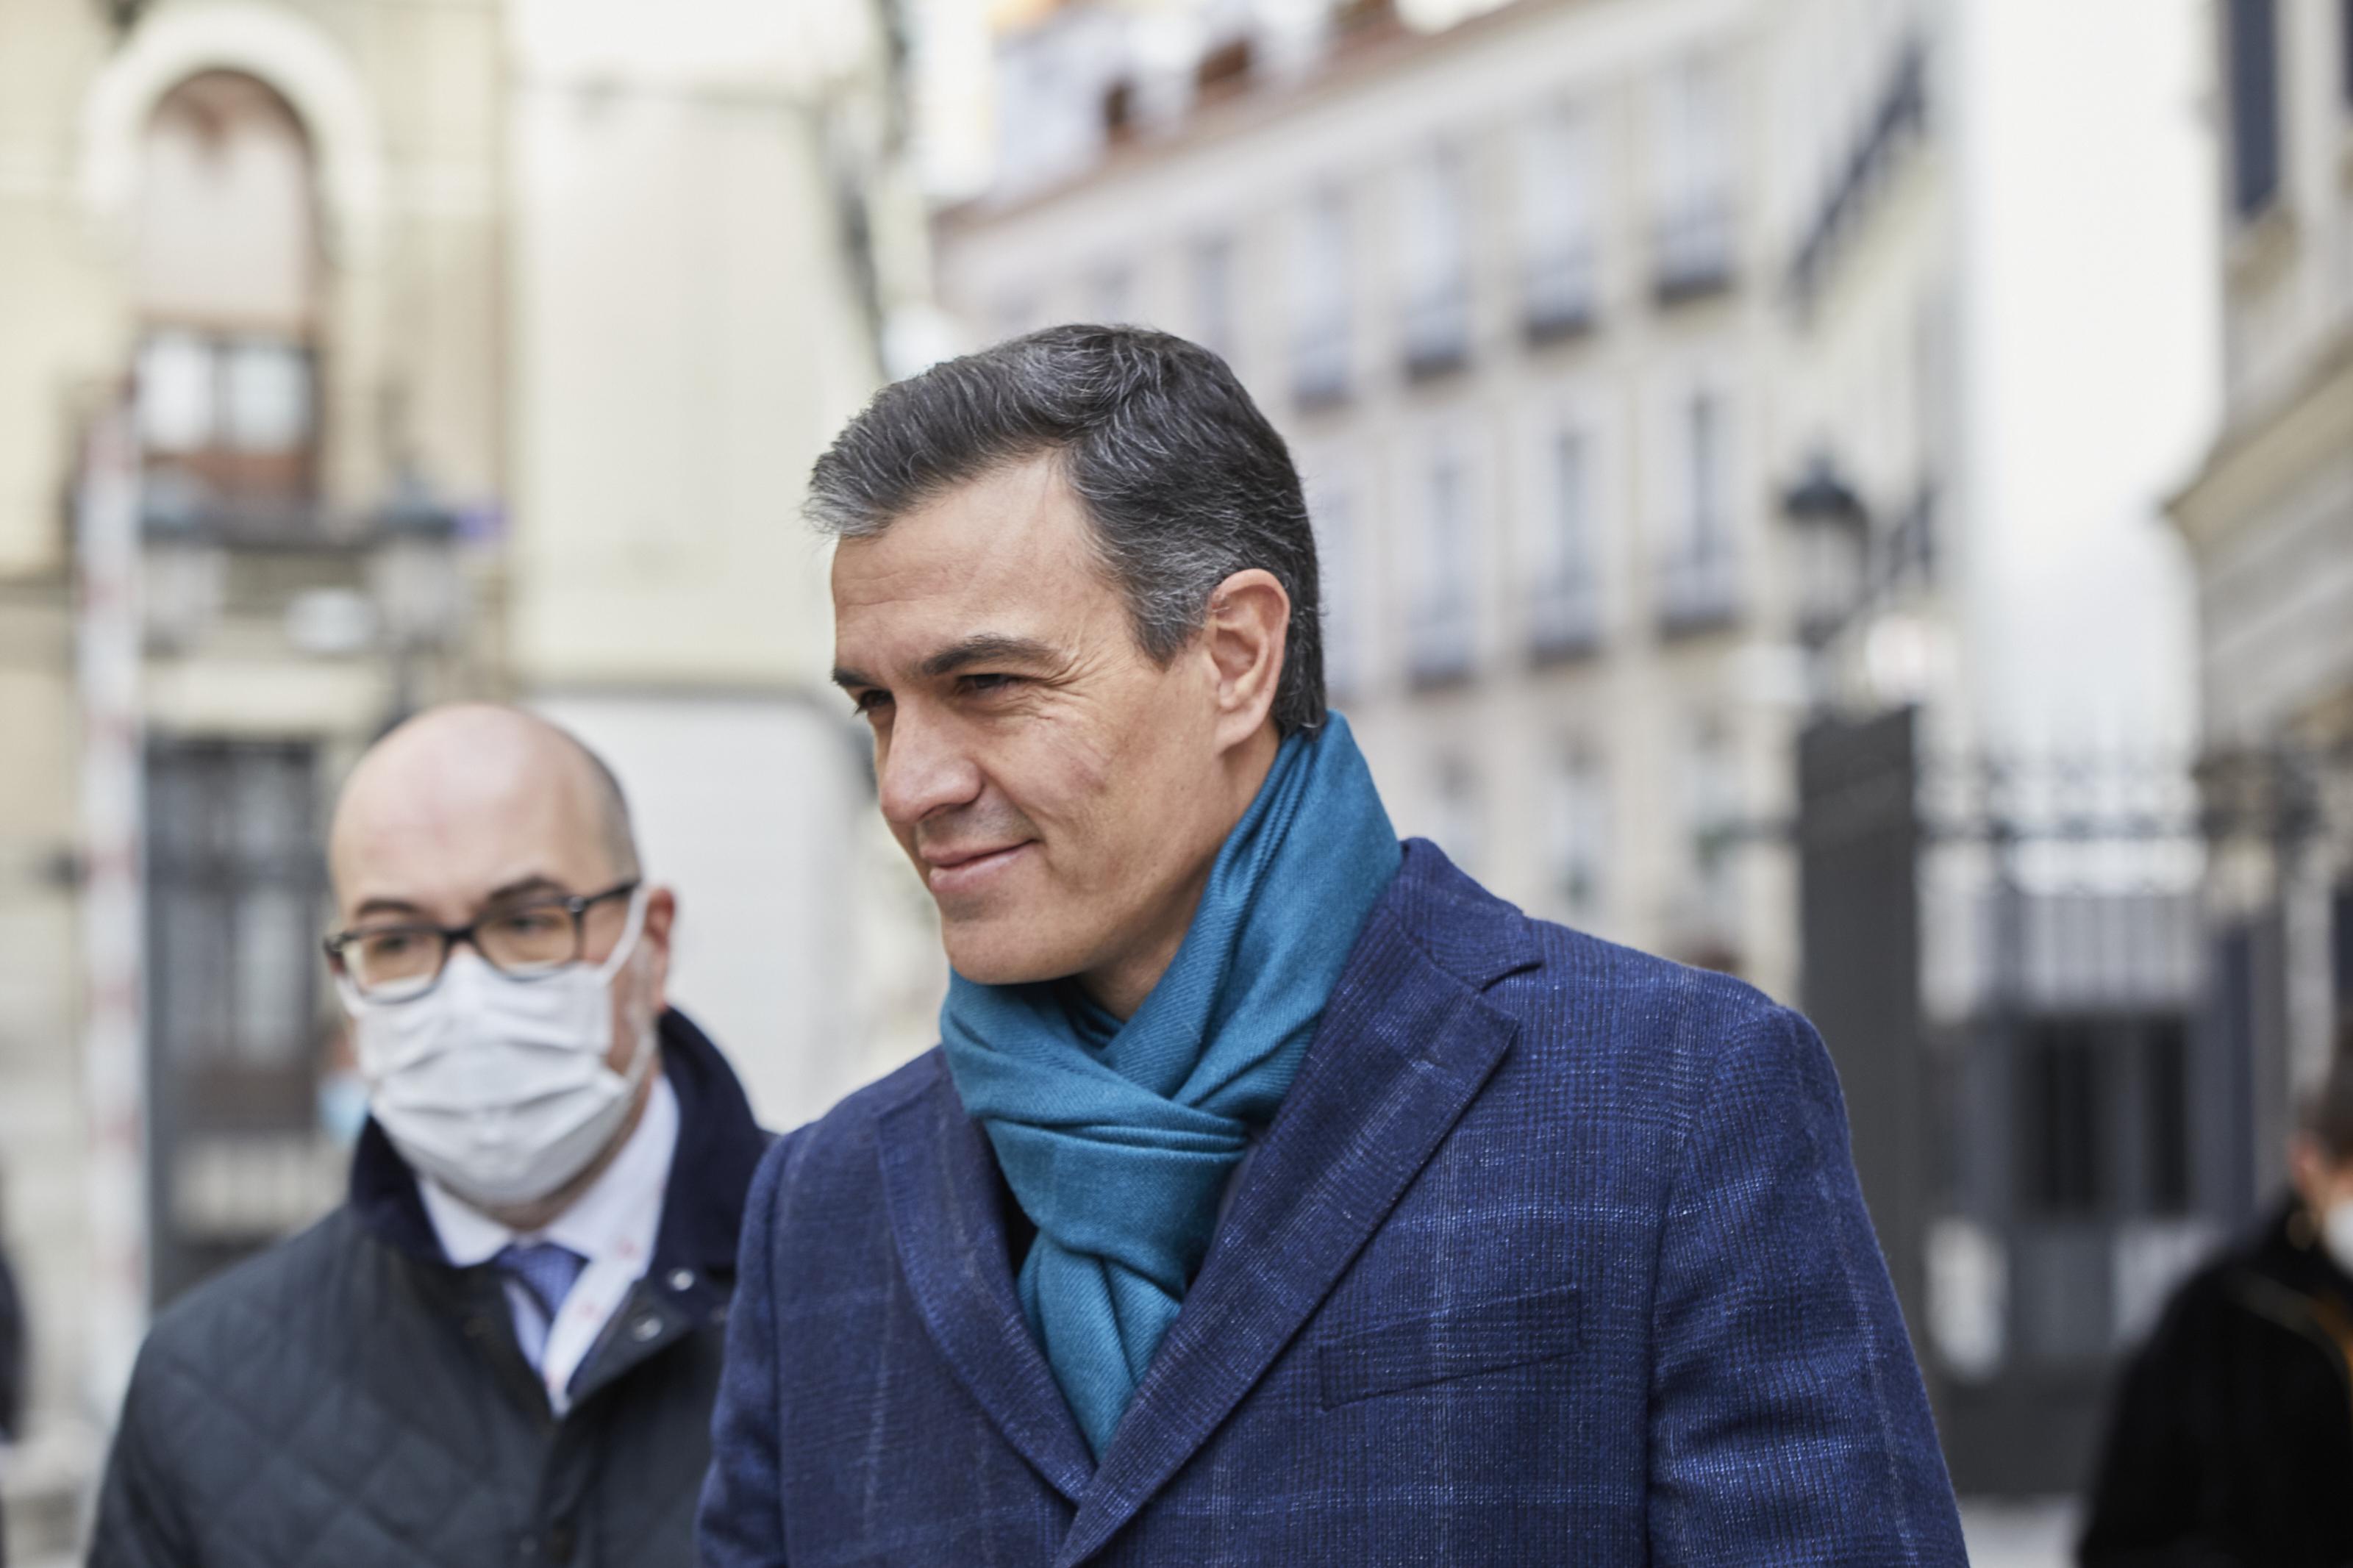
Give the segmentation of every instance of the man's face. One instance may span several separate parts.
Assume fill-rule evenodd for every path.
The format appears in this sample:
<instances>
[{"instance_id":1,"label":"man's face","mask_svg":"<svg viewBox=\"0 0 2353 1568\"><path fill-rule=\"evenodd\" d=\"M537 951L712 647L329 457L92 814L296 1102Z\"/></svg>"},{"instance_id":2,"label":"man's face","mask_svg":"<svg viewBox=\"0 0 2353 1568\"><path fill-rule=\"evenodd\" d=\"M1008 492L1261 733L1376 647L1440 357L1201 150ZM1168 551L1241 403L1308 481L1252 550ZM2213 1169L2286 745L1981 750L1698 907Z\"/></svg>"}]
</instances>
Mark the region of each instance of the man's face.
<instances>
[{"instance_id":1,"label":"man's face","mask_svg":"<svg viewBox=\"0 0 2353 1568\"><path fill-rule=\"evenodd\" d=\"M417 922L453 928L527 903L602 893L617 880L593 793L579 777L577 758L511 715L470 710L427 716L416 734L396 734L354 773L337 815L332 858L340 928L345 931ZM607 1061L617 1071L628 1070L642 1027L662 1007L672 900L667 890L649 894L639 952L612 981L613 1029ZM585 917L584 961L600 963L612 952L627 925L627 900L613 899L596 905Z\"/></svg>"},{"instance_id":2,"label":"man's face","mask_svg":"<svg viewBox=\"0 0 2353 1568\"><path fill-rule=\"evenodd\" d=\"M1163 668L1136 646L1124 599L1095 557L1085 514L1050 458L997 470L897 521L878 537L843 542L834 561L838 678L872 725L882 813L937 903L950 963L967 979L988 984L1108 974L1140 966L1155 978L1180 942L1210 865L1235 816L1215 659L1189 647Z\"/></svg>"}]
</instances>

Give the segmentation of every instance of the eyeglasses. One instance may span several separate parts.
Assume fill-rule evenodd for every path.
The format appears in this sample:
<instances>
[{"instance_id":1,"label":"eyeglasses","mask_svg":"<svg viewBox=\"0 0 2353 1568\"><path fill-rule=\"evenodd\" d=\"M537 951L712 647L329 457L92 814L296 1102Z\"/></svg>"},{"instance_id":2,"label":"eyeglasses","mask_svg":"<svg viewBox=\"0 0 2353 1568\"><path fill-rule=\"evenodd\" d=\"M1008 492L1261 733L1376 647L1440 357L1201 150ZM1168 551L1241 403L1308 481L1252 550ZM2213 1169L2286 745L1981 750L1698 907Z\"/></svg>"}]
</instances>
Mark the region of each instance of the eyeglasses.
<instances>
[{"instance_id":1,"label":"eyeglasses","mask_svg":"<svg viewBox=\"0 0 2353 1568\"><path fill-rule=\"evenodd\" d=\"M497 972L522 980L540 979L581 962L586 952L587 913L597 905L633 894L639 884L633 879L593 895L534 897L502 906L461 927L443 927L414 921L353 928L326 938L323 946L332 965L368 1001L402 1002L424 995L437 984L456 944L467 942Z\"/></svg>"}]
</instances>

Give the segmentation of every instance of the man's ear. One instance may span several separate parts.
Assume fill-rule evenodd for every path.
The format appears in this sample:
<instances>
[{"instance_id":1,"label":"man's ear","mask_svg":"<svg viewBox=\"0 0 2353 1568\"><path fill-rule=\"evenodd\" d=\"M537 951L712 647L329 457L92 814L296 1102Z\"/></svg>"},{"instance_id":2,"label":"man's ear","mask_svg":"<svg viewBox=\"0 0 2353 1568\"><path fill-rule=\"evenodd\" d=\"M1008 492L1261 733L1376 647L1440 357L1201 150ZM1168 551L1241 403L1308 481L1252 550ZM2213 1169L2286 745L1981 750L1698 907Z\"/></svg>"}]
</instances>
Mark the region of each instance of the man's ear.
<instances>
[{"instance_id":1,"label":"man's ear","mask_svg":"<svg viewBox=\"0 0 2353 1568\"><path fill-rule=\"evenodd\" d=\"M665 887L656 887L648 893L639 942L645 950L644 971L647 1003L651 1015L658 1017L666 1007L667 973L676 915L676 900L671 890Z\"/></svg>"},{"instance_id":2,"label":"man's ear","mask_svg":"<svg viewBox=\"0 0 2353 1568\"><path fill-rule=\"evenodd\" d=\"M1257 733L1271 714L1285 657L1292 600L1273 574L1254 568L1234 574L1220 583L1211 595L1205 621L1204 644L1216 682L1218 739L1221 749L1236 744Z\"/></svg>"}]
</instances>

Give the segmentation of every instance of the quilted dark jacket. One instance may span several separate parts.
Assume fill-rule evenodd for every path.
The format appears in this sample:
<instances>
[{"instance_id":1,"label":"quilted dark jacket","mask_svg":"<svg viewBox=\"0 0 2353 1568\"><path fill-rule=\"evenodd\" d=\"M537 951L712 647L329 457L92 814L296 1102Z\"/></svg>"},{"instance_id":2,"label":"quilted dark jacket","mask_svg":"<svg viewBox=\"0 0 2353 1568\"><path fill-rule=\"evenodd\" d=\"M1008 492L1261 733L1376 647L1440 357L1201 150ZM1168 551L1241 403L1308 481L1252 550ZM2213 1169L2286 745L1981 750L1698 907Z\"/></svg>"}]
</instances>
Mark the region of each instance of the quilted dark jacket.
<instances>
[{"instance_id":1,"label":"quilted dark jacket","mask_svg":"<svg viewBox=\"0 0 2353 1568\"><path fill-rule=\"evenodd\" d=\"M681 1138L653 1263L584 1367L571 1414L558 1421L517 1345L497 1269L452 1268L442 1254L408 1170L373 1124L362 1137L349 1201L317 1226L193 1291L157 1320L135 1368L100 1504L92 1568L475 1568L524 1563L636 1568L693 1563L693 1506L705 1467L743 1199L765 1142L736 1080L709 1040L675 1011L662 1019L663 1066L681 1103Z\"/></svg>"}]
</instances>

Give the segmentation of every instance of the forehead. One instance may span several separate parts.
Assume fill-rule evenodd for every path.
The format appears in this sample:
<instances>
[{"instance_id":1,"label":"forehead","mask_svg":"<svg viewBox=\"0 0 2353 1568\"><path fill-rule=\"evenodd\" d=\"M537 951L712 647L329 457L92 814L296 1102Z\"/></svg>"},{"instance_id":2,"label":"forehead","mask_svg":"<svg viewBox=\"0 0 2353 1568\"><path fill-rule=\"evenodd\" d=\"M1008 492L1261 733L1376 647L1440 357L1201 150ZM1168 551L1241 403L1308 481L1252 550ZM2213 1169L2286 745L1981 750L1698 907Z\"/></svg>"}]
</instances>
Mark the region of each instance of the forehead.
<instances>
[{"instance_id":1,"label":"forehead","mask_svg":"<svg viewBox=\"0 0 2353 1568\"><path fill-rule=\"evenodd\" d=\"M550 879L575 891L588 891L609 870L596 802L575 769L536 749L493 749L482 753L455 750L407 759L355 778L336 818L331 858L338 902L347 912L375 899L414 905L454 921L495 890L534 877Z\"/></svg>"},{"instance_id":2,"label":"forehead","mask_svg":"<svg viewBox=\"0 0 2353 1568\"><path fill-rule=\"evenodd\" d=\"M1060 642L1120 624L1121 604L1095 553L1083 509L1050 459L1042 458L991 472L908 513L874 538L843 540L836 552L832 578L840 661L866 671L924 658L941 642L983 631Z\"/></svg>"}]
</instances>

